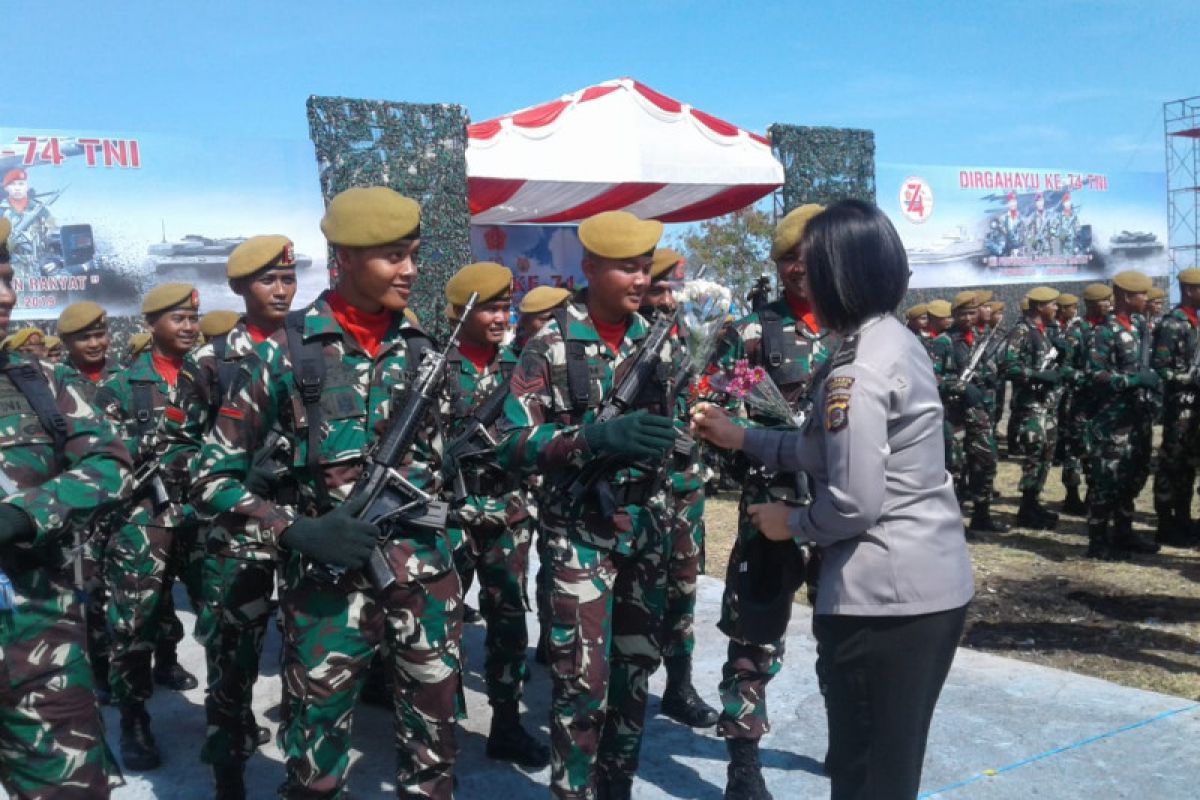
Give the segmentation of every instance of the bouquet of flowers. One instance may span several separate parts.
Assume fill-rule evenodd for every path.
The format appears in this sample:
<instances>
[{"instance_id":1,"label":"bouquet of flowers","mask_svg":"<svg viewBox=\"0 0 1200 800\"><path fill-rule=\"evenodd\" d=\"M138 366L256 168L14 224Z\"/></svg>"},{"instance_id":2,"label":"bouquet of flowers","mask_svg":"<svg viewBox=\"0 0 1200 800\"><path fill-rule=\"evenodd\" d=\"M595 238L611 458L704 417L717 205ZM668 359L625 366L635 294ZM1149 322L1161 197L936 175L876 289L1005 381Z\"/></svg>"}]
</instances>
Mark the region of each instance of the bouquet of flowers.
<instances>
[{"instance_id":1,"label":"bouquet of flowers","mask_svg":"<svg viewBox=\"0 0 1200 800\"><path fill-rule=\"evenodd\" d=\"M698 279L685 282L674 294L676 302L679 328L686 345L689 375L699 375L704 373L716 349L718 336L732 305L732 295L729 289L712 281Z\"/></svg>"},{"instance_id":2,"label":"bouquet of flowers","mask_svg":"<svg viewBox=\"0 0 1200 800\"><path fill-rule=\"evenodd\" d=\"M804 422L803 415L797 415L778 387L762 367L752 367L746 359L737 360L732 369L707 376L706 380L711 389L743 402L747 406L762 415L773 419L788 426L803 427Z\"/></svg>"}]
</instances>

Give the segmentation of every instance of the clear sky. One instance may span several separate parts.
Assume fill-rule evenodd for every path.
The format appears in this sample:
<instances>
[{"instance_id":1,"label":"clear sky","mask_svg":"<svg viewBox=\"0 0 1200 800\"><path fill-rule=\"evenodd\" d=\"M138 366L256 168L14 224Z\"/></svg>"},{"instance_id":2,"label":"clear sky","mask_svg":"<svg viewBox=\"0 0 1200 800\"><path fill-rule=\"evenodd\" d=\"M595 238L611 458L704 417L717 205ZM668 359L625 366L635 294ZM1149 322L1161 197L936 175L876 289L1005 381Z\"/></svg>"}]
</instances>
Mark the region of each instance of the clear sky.
<instances>
[{"instance_id":1,"label":"clear sky","mask_svg":"<svg viewBox=\"0 0 1200 800\"><path fill-rule=\"evenodd\" d=\"M825 3L717 0L602 2L494 0L490 2L327 0L173 2L133 0L109 3L0 0L6 35L6 88L0 95L0 127L232 136L307 137L304 102L309 94L463 104L475 121L537 103L605 79L631 75L657 90L750 129L762 131L772 122L872 128L879 161L942 164L1047 166L1105 171L1164 170L1162 102L1200 94L1200 17L1195 0L1085 0Z\"/></svg>"}]
</instances>

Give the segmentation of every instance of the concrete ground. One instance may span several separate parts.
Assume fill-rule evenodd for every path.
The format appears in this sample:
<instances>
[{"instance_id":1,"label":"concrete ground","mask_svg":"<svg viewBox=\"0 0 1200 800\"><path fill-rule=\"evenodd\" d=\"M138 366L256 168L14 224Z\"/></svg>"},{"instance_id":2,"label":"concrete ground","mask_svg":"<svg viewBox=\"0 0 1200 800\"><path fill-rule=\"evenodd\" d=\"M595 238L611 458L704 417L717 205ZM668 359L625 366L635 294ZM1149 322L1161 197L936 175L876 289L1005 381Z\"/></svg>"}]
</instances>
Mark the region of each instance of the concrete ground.
<instances>
[{"instance_id":1,"label":"concrete ground","mask_svg":"<svg viewBox=\"0 0 1200 800\"><path fill-rule=\"evenodd\" d=\"M932 724L921 796L955 800L1045 797L1103 800L1110 798L1193 798L1200 795L1200 705L1184 699L1121 687L1107 682L1000 657L960 650ZM828 784L820 769L825 746L825 720L813 672L815 650L806 610L799 609L791 624L785 667L769 688L773 732L762 741L766 780L777 800L828 796ZM664 680L661 671L652 682L651 710L634 797L716 800L723 795L726 758L724 744L709 731L695 732L655 715ZM212 797L208 772L196 757L205 731L201 690L181 694L158 691L149 707L166 762L157 772L127 776L127 785L113 794L120 800L151 798L190 800ZM545 797L549 770L531 775L509 765L490 762L482 755L489 717L478 670L482 662L483 627L470 624L465 635L470 668L465 681L470 714L460 730L459 799ZM350 787L355 799L391 797L392 746L390 714L365 706L356 712ZM714 703L725 641L715 628L722 585L718 580L701 577L697 618L696 685ZM281 755L272 742L249 762L248 777L251 798L272 798L283 773ZM279 641L273 630L256 696L256 713L275 730L280 683L274 663ZM547 669L535 664L527 694L529 718L545 739L549 684ZM189 639L180 658L196 674L204 674L201 647ZM116 710L104 712L114 748L119 738Z\"/></svg>"}]
</instances>

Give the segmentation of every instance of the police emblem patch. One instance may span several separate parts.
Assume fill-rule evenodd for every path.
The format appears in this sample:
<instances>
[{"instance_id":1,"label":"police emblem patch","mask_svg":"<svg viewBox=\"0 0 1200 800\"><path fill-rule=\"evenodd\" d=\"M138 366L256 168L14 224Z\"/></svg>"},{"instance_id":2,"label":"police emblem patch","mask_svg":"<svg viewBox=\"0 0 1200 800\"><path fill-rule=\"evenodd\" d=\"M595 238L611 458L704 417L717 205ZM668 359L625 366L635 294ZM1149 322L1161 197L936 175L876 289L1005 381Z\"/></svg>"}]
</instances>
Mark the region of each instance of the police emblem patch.
<instances>
[{"instance_id":1,"label":"police emblem patch","mask_svg":"<svg viewBox=\"0 0 1200 800\"><path fill-rule=\"evenodd\" d=\"M854 382L854 378L847 376L837 376L828 380L826 386L825 413L825 429L829 432L835 432L845 428L848 423L848 419L850 399L850 390Z\"/></svg>"}]
</instances>

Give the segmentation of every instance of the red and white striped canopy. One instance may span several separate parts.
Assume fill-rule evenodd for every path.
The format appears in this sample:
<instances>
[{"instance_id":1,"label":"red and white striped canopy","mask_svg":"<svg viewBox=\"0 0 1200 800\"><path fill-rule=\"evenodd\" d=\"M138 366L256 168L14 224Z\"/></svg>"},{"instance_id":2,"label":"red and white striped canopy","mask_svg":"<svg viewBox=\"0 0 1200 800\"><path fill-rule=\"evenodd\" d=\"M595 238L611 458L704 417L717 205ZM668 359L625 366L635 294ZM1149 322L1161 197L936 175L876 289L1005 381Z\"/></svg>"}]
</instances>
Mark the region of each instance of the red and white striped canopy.
<instances>
[{"instance_id":1,"label":"red and white striped canopy","mask_svg":"<svg viewBox=\"0 0 1200 800\"><path fill-rule=\"evenodd\" d=\"M472 224L538 223L542 224L575 222L602 211L624 209L639 216L674 223L712 218L747 206L782 185L783 170L766 139L661 94L627 77L598 84L549 102L469 126L466 158Z\"/></svg>"}]
</instances>

